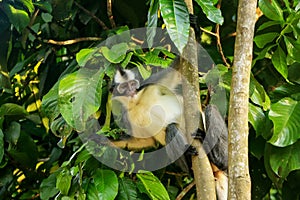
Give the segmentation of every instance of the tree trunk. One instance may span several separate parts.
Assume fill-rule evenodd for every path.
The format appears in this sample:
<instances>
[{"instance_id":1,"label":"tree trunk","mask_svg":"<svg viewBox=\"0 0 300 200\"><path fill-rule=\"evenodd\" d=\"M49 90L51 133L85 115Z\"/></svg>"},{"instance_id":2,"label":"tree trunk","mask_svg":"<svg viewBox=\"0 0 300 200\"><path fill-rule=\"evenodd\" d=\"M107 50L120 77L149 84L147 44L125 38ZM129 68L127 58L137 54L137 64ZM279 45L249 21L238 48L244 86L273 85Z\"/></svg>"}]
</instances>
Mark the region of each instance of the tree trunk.
<instances>
[{"instance_id":1,"label":"tree trunk","mask_svg":"<svg viewBox=\"0 0 300 200\"><path fill-rule=\"evenodd\" d=\"M187 80L183 82L184 111L184 114L186 127L186 131L188 139L191 139L191 135L199 126L198 120L199 118L199 110L202 111L201 107L199 89L198 75L197 52L197 47L194 30L190 27L190 32L189 39L188 43L183 53L183 58L190 58L194 59L189 63L185 60L181 60L182 66L181 70L184 78ZM202 146L199 140L193 140L192 144L197 150L199 155L192 158L192 166L194 174L195 184L196 182L197 199L206 200L212 200L216 199L215 184L212 169L210 163ZM189 11L189 13L193 14L193 9L192 0L185 0Z\"/></svg>"},{"instance_id":2,"label":"tree trunk","mask_svg":"<svg viewBox=\"0 0 300 200\"><path fill-rule=\"evenodd\" d=\"M232 71L232 78L230 98L228 131L229 129L229 166L228 170L229 174L229 192L228 199L234 199L251 200L251 182L249 173L248 160L248 110L249 88L251 65L252 60L253 40L255 20L255 12L257 1L255 0L240 0L238 8L237 34L235 43L234 60Z\"/></svg>"}]
</instances>

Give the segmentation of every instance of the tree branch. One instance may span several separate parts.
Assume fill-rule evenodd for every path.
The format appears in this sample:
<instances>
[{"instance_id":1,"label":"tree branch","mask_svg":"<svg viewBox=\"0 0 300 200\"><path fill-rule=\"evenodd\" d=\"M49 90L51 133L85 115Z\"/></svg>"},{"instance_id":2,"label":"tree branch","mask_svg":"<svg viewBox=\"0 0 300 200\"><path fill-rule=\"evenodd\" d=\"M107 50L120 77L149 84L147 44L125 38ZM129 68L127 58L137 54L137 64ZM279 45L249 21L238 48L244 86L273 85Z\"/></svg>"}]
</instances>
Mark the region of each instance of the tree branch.
<instances>
[{"instance_id":1,"label":"tree branch","mask_svg":"<svg viewBox=\"0 0 300 200\"><path fill-rule=\"evenodd\" d=\"M111 24L111 27L114 28L116 27L116 24L113 18L112 9L112 0L107 0L107 14Z\"/></svg>"},{"instance_id":2,"label":"tree branch","mask_svg":"<svg viewBox=\"0 0 300 200\"><path fill-rule=\"evenodd\" d=\"M190 27L190 32L189 39L188 43L183 52L183 58L189 58L191 63L187 62L185 59L181 59L182 69L182 74L186 81L183 81L183 91L184 107L185 127L186 135L189 141L191 141L191 135L194 131L198 129L199 125L198 121L200 113L202 113L199 90L198 71L197 49L194 30ZM197 149L199 156L192 156L192 166L194 174L194 178L196 186L197 195L197 199L213 200L216 199L215 183L211 166L207 156L199 140L193 140L192 145ZM192 0L185 0L189 11L189 13L193 14L193 7Z\"/></svg>"},{"instance_id":3,"label":"tree branch","mask_svg":"<svg viewBox=\"0 0 300 200\"><path fill-rule=\"evenodd\" d=\"M249 88L251 67L253 46L254 27L256 18L255 13L257 2L256 0L240 0L238 8L237 28L237 32L235 46L234 61L232 71L232 77L230 98L228 132L229 130L229 169L228 167L229 175L229 199L236 199L251 200L251 182L249 173L248 158L248 114Z\"/></svg>"},{"instance_id":4,"label":"tree branch","mask_svg":"<svg viewBox=\"0 0 300 200\"><path fill-rule=\"evenodd\" d=\"M86 9L78 3L75 1L74 0L74 4L79 8L84 11L84 12L92 17L104 30L108 30L109 29L102 20L101 20L91 12L90 11Z\"/></svg>"},{"instance_id":5,"label":"tree branch","mask_svg":"<svg viewBox=\"0 0 300 200\"><path fill-rule=\"evenodd\" d=\"M98 41L102 40L102 38L94 37L85 37L81 38L77 38L63 41L58 41L50 39L47 39L41 40L45 43L57 45L61 45L63 46L70 45L81 42L86 41Z\"/></svg>"}]
</instances>

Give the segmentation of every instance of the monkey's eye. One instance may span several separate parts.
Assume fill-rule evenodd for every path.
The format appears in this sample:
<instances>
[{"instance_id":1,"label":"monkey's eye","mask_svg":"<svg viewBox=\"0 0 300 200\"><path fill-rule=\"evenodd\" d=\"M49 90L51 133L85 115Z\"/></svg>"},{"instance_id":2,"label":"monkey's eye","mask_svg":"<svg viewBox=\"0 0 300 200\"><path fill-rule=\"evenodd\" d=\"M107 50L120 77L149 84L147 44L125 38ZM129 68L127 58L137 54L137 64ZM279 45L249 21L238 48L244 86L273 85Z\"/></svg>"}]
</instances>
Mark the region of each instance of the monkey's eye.
<instances>
[{"instance_id":1,"label":"monkey's eye","mask_svg":"<svg viewBox=\"0 0 300 200\"><path fill-rule=\"evenodd\" d=\"M137 80L132 80L128 82L128 84L132 91L132 88L134 90L139 88L140 86L139 81Z\"/></svg>"}]
</instances>

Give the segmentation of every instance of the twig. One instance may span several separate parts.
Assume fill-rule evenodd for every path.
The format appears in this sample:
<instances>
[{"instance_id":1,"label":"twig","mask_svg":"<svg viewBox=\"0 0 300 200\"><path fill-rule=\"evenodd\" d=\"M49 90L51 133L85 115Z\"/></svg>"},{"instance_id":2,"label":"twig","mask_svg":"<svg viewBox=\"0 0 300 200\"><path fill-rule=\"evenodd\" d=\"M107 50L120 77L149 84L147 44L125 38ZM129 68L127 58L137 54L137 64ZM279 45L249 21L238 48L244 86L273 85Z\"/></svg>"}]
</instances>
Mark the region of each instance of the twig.
<instances>
[{"instance_id":1,"label":"twig","mask_svg":"<svg viewBox=\"0 0 300 200\"><path fill-rule=\"evenodd\" d=\"M181 200L188 192L195 184L195 181L191 182L188 186L184 188L176 198L176 200Z\"/></svg>"},{"instance_id":2,"label":"twig","mask_svg":"<svg viewBox=\"0 0 300 200\"><path fill-rule=\"evenodd\" d=\"M48 39L41 40L45 43L57 45L62 45L62 46L74 44L79 42L88 41L97 41L102 40L102 38L96 37L86 37L82 38L78 38L69 40L61 41L57 41L50 39L46 40Z\"/></svg>"},{"instance_id":3,"label":"twig","mask_svg":"<svg viewBox=\"0 0 300 200\"><path fill-rule=\"evenodd\" d=\"M112 9L112 0L107 0L107 14L110 21L111 27L114 28L116 27L116 24L113 18Z\"/></svg>"},{"instance_id":4,"label":"twig","mask_svg":"<svg viewBox=\"0 0 300 200\"><path fill-rule=\"evenodd\" d=\"M109 29L102 20L101 20L91 12L90 11L86 9L78 3L74 1L74 4L79 8L92 17L104 30L108 30Z\"/></svg>"}]
</instances>

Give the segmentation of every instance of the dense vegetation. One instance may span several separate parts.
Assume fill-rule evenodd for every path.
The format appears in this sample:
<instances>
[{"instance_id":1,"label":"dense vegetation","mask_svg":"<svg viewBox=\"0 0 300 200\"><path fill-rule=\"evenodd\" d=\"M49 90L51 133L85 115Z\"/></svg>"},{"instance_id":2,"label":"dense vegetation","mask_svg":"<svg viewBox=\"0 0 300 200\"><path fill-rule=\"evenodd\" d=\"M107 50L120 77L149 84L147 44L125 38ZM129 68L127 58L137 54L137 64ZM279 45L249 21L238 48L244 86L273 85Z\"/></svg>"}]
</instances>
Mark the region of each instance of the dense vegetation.
<instances>
[{"instance_id":1,"label":"dense vegetation","mask_svg":"<svg viewBox=\"0 0 300 200\"><path fill-rule=\"evenodd\" d=\"M187 41L189 31L189 14L183 0L148 0L109 1L81 0L70 1L64 0L41 1L29 0L1 0L0 5L0 169L0 199L7 199L90 199L173 199L193 181L191 175L183 173L172 165L154 172L134 173L115 170L104 165L96 158L103 156L103 150L84 142L80 135L86 128L86 123L95 120L102 126L98 133L117 138L120 131L113 123L109 98L112 76L116 65L129 66L136 66L144 76L148 76L150 72L146 66L168 66L175 57L163 43L156 44L155 48L145 50L141 43L130 43L130 36L126 34L128 30L141 27L165 27L174 45L181 52ZM300 86L300 0L259 0L259 5L254 43L254 55L251 78L249 106L249 156L253 199L299 199L300 195ZM201 96L205 103L208 90L206 84L214 83L219 89L225 89L228 97L230 86L231 69L234 47L237 1L195 0L194 9L201 32L196 36L217 65L214 69L205 69L200 79ZM121 35L129 41L107 43L107 38ZM195 190L191 189L185 196L185 200L195 198ZM153 44L153 29L148 29L148 44ZM118 152L112 152L110 159L117 162ZM222 113L226 115L228 109L223 109Z\"/></svg>"}]
</instances>

